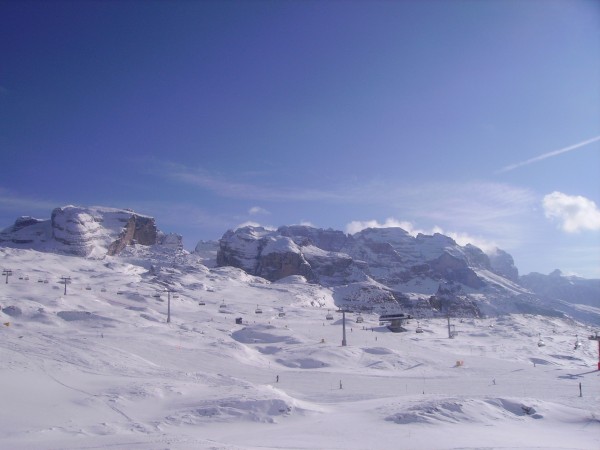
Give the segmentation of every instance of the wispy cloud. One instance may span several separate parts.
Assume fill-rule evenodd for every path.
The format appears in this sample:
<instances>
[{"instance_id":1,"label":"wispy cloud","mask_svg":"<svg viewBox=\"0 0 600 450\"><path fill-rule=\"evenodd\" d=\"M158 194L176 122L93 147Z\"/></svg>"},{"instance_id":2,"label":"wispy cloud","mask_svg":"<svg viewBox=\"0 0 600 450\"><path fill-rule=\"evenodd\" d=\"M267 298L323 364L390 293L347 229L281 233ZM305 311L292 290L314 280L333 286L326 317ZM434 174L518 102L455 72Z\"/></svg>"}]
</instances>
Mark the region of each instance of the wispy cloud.
<instances>
[{"instance_id":1,"label":"wispy cloud","mask_svg":"<svg viewBox=\"0 0 600 450\"><path fill-rule=\"evenodd\" d=\"M269 211L264 208L258 206L254 206L249 209L248 212L249 215L269 215L270 213Z\"/></svg>"},{"instance_id":2,"label":"wispy cloud","mask_svg":"<svg viewBox=\"0 0 600 450\"><path fill-rule=\"evenodd\" d=\"M549 152L527 160L509 165L497 171L496 173L502 173L510 171L520 167L544 160L561 154L575 150L595 142L600 141L600 135L595 137L587 140L576 144L553 151Z\"/></svg>"},{"instance_id":3,"label":"wispy cloud","mask_svg":"<svg viewBox=\"0 0 600 450\"><path fill-rule=\"evenodd\" d=\"M217 195L228 198L270 201L310 201L343 200L344 195L331 191L299 187L272 187L234 181L223 177L216 176L201 168L193 169L174 163L165 163L161 171L163 175L170 179L209 190Z\"/></svg>"},{"instance_id":4,"label":"wispy cloud","mask_svg":"<svg viewBox=\"0 0 600 450\"><path fill-rule=\"evenodd\" d=\"M437 225L450 230L463 230L468 233L491 236L507 249L517 245L517 241L508 242L512 239L522 239L524 224L539 203L539 196L530 190L503 183L493 183L481 181L461 182L436 182L404 183L393 180L347 180L330 187L312 186L268 185L237 181L232 177L211 173L201 168L192 169L177 163L162 163L160 173L172 180L201 188L221 197L256 202L306 202L342 205L364 205L393 213L400 210L405 220L423 223L430 227Z\"/></svg>"},{"instance_id":5,"label":"wispy cloud","mask_svg":"<svg viewBox=\"0 0 600 450\"><path fill-rule=\"evenodd\" d=\"M526 227L526 223L539 199L535 193L527 189L504 184L483 182L470 182L466 183L427 183L416 186L412 189L389 188L384 197L387 203L394 206L408 220L426 224L430 227L437 225L452 230L462 230L499 239L503 246L512 246L517 243L509 243L508 240L522 238Z\"/></svg>"},{"instance_id":6,"label":"wispy cloud","mask_svg":"<svg viewBox=\"0 0 600 450\"><path fill-rule=\"evenodd\" d=\"M160 173L171 180L208 190L218 196L240 200L272 202L285 201L338 203L379 205L389 208L400 209L406 212L407 217L426 217L432 219L449 219L464 220L467 216L469 220L494 221L502 217L518 214L535 202L538 198L529 190L500 183L478 182L451 183L429 182L407 184L382 180L343 182L329 188L282 185L264 185L257 183L243 183L226 176L211 173L201 168L190 168L181 164L168 162L161 165ZM263 208L255 206L248 214L258 214Z\"/></svg>"},{"instance_id":7,"label":"wispy cloud","mask_svg":"<svg viewBox=\"0 0 600 450\"><path fill-rule=\"evenodd\" d=\"M484 253L489 254L495 254L499 246L498 246L495 241L478 236L474 236L464 232L446 231L439 229L438 233L444 234L452 238L457 243L462 246L469 244L473 245L481 249Z\"/></svg>"},{"instance_id":8,"label":"wispy cloud","mask_svg":"<svg viewBox=\"0 0 600 450\"><path fill-rule=\"evenodd\" d=\"M45 212L49 216L52 209L62 205L56 202L52 202L35 198L23 196L4 188L0 187L0 210L11 211L16 211L22 214L36 214L41 212Z\"/></svg>"},{"instance_id":9,"label":"wispy cloud","mask_svg":"<svg viewBox=\"0 0 600 450\"><path fill-rule=\"evenodd\" d=\"M552 220L558 220L560 223L560 228L566 232L573 233L585 230L600 230L600 211L594 201L582 196L572 196L556 191L545 196L543 200L543 204L545 216Z\"/></svg>"}]
</instances>

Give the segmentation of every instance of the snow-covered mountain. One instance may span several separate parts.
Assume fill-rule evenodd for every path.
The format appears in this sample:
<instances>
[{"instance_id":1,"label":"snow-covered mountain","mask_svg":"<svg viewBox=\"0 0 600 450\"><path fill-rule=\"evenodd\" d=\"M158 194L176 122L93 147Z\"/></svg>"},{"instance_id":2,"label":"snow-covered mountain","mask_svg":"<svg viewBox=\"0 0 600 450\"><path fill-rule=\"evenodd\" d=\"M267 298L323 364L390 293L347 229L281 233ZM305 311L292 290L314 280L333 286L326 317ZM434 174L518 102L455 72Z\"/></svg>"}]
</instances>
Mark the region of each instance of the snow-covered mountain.
<instances>
[{"instance_id":1,"label":"snow-covered mountain","mask_svg":"<svg viewBox=\"0 0 600 450\"><path fill-rule=\"evenodd\" d=\"M551 306L555 309L563 312L570 316L580 320L586 320L591 313L597 314L600 319L600 280L596 279L586 279L575 276L565 276L560 270L556 270L548 275L544 275L539 273L534 272L520 277L520 284L529 289L542 299L545 303Z\"/></svg>"},{"instance_id":2,"label":"snow-covered mountain","mask_svg":"<svg viewBox=\"0 0 600 450\"><path fill-rule=\"evenodd\" d=\"M369 228L353 235L330 229L326 230L305 226L283 226L276 230L248 226L226 232L220 241L217 262L218 266L232 266L240 268L251 274L273 281L292 275L302 275L309 281L330 287L335 291L337 304L353 309L373 308L388 309L396 307L416 315L429 315L443 312L457 315L478 316L486 314L517 312L535 312L549 314L561 314L546 307L535 294L519 283L518 272L511 255L499 249L489 256L474 245L461 246L449 237L441 234L412 236L401 228Z\"/></svg>"},{"instance_id":3,"label":"snow-covered mountain","mask_svg":"<svg viewBox=\"0 0 600 450\"><path fill-rule=\"evenodd\" d=\"M366 280L370 278L401 291L408 283L416 279L457 282L473 289L482 288L486 280L477 272L486 271L504 278L506 273L517 273L511 258L505 253L504 265L497 264L493 266L489 257L473 244L462 247L449 237L437 233L432 236L420 234L415 238L400 228L369 228L353 235L346 235L340 231L318 229L305 226L281 227L275 231L249 226L225 233L221 240L217 261L219 265L232 265L273 281L292 274L306 276L309 280L328 285L335 285ZM420 289L423 293L434 294L430 284Z\"/></svg>"},{"instance_id":4,"label":"snow-covered mountain","mask_svg":"<svg viewBox=\"0 0 600 450\"><path fill-rule=\"evenodd\" d=\"M519 278L512 256L499 249L489 255L473 245L460 246L449 237L441 234L412 236L400 228L371 228L352 235L336 230L294 225L272 230L259 227L248 227L227 231L219 242L199 242L192 254L183 250L181 235L163 233L157 227L154 218L128 210L103 207L87 207L65 206L53 210L50 219L40 219L24 216L0 232L0 246L96 258L118 255L156 272L167 266L235 267L272 282L298 275L308 282L330 288L337 306L353 310L402 311L423 317L450 314L456 316L478 317L489 315L515 313L532 313L550 315L566 314L574 317L589 319L590 315L600 322L600 309L597 302L597 282L571 279L557 288L555 281L565 277L544 277L533 274Z\"/></svg>"},{"instance_id":5,"label":"snow-covered mountain","mask_svg":"<svg viewBox=\"0 0 600 450\"><path fill-rule=\"evenodd\" d=\"M0 246L31 249L49 252L57 252L79 256L96 257L119 254L124 248L133 243L147 246L152 245L163 245L181 247L182 243L179 235L162 233L157 229L154 218L126 210L103 207L79 207L71 205L54 209L50 219L38 219L28 216L19 217L13 225L0 231Z\"/></svg>"}]
</instances>

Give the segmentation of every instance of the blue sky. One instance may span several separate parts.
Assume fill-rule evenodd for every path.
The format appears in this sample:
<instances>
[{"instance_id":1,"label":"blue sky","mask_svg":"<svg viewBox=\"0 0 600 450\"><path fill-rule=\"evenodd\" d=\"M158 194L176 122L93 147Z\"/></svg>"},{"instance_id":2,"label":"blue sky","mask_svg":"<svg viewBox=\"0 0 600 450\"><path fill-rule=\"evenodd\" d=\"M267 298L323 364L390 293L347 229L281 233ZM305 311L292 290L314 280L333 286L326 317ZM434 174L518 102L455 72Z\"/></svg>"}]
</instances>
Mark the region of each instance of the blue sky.
<instances>
[{"instance_id":1,"label":"blue sky","mask_svg":"<svg viewBox=\"0 0 600 450\"><path fill-rule=\"evenodd\" d=\"M161 230L183 234L186 248L193 248L199 239L219 239L227 229L250 222L272 227L302 223L354 232L366 226L400 225L414 233L439 231L486 248L497 245L512 254L521 273L562 271L600 279L600 3L593 1L489 1L397 1L89 2L0 1L0 227L9 226L20 214L48 218L53 207L69 204L126 207L156 217Z\"/></svg>"}]
</instances>

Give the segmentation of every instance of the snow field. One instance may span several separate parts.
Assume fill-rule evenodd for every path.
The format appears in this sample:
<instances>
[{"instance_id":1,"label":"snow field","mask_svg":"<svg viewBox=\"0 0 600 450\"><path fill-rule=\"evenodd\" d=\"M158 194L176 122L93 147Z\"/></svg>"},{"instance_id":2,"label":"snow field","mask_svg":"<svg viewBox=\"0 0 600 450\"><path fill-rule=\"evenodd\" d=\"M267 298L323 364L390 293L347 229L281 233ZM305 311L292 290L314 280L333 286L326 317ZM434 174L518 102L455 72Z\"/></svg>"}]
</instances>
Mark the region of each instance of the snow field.
<instances>
[{"instance_id":1,"label":"snow field","mask_svg":"<svg viewBox=\"0 0 600 450\"><path fill-rule=\"evenodd\" d=\"M448 340L446 319L420 319L424 334L415 334L416 321L410 322L407 333L394 334L378 324L378 316L363 313L364 323L356 323L356 314L347 314L347 347L342 347L341 314L335 313L331 291L296 279L271 284L231 268L214 269L163 265L152 274L146 268L115 257L100 261L6 248L0 254L3 265L16 274L0 286L1 321L0 334L0 378L3 392L0 413L0 447L14 449L138 448L385 449L513 448L600 449L600 373L596 370L598 346L586 338L594 330L587 325L563 319L523 315L484 319L452 319L459 336ZM163 289L166 282L176 291L171 298L171 323L166 324L167 296ZM72 277L64 296L61 276ZM17 306L21 313L5 314L8 306ZM574 350L576 334L584 345ZM326 320L327 310L331 308L334 320ZM540 333L547 345L537 347ZM223 300L229 312L219 312Z\"/></svg>"}]
</instances>

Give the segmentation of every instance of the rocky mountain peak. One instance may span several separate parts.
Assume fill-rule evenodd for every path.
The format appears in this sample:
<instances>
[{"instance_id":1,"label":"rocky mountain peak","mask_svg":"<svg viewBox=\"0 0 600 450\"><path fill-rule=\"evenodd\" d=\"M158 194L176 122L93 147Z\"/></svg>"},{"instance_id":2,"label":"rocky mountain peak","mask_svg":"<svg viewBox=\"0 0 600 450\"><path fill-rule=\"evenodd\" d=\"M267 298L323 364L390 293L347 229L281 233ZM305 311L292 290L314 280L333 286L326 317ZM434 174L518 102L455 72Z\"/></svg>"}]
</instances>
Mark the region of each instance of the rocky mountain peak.
<instances>
[{"instance_id":1,"label":"rocky mountain peak","mask_svg":"<svg viewBox=\"0 0 600 450\"><path fill-rule=\"evenodd\" d=\"M293 275L300 275L312 282L331 287L346 297L340 302L365 297L357 292L367 292L373 303L382 304L393 301L405 309L418 308L419 299L428 299L425 308L432 308L430 299L440 295L439 286L454 286L452 292L461 309L475 311L470 295L481 295L485 292L512 298L527 294L526 290L518 286L512 278L519 277L509 254L499 251L493 260L475 245L460 246L450 237L440 234L413 236L401 228L368 228L350 236L338 231L302 226L283 226L276 230L248 227L225 233L219 242L217 265L238 267L253 275L260 276L272 281Z\"/></svg>"},{"instance_id":2,"label":"rocky mountain peak","mask_svg":"<svg viewBox=\"0 0 600 450\"><path fill-rule=\"evenodd\" d=\"M101 207L84 207L70 205L56 208L52 211L50 219L36 219L26 216L18 218L14 225L5 229L0 232L0 241L3 245L21 248L30 248L42 251L52 251L86 257L100 257L119 254L127 245L136 244L147 246L164 243L174 246L181 245L181 236L164 234L157 229L154 218L136 213L132 210Z\"/></svg>"}]
</instances>

